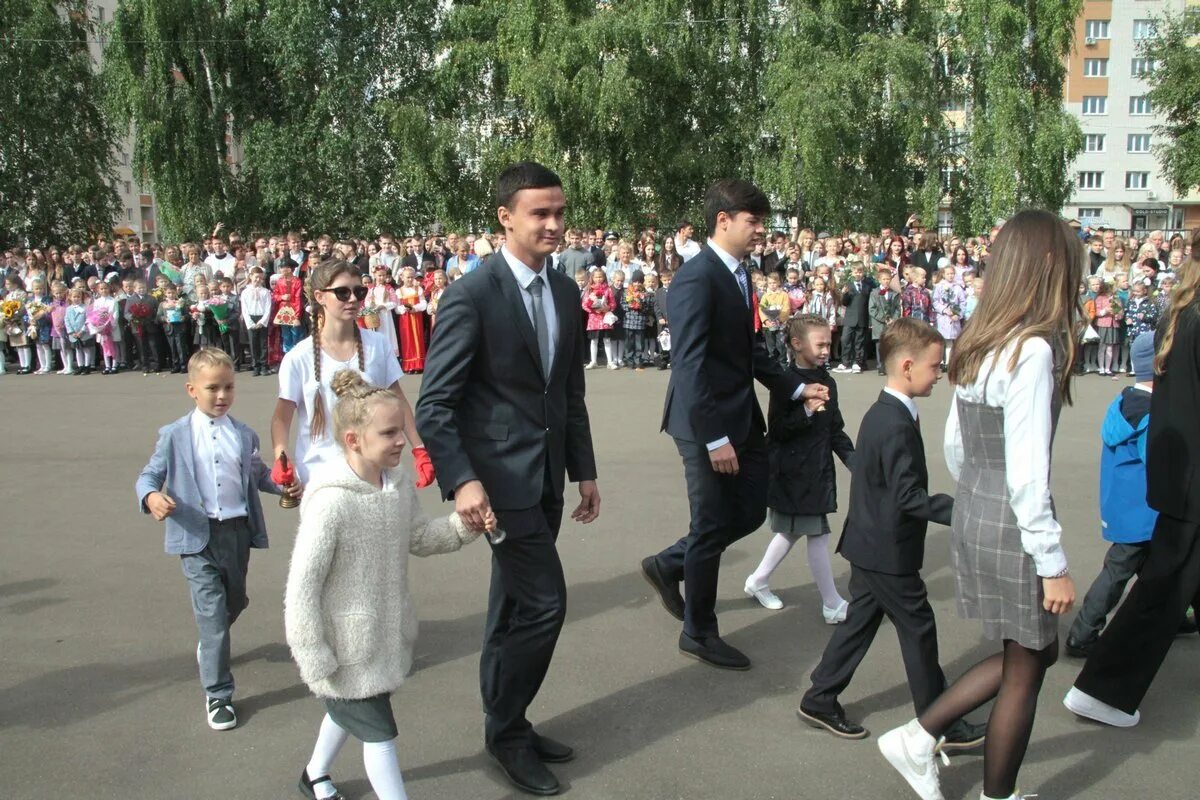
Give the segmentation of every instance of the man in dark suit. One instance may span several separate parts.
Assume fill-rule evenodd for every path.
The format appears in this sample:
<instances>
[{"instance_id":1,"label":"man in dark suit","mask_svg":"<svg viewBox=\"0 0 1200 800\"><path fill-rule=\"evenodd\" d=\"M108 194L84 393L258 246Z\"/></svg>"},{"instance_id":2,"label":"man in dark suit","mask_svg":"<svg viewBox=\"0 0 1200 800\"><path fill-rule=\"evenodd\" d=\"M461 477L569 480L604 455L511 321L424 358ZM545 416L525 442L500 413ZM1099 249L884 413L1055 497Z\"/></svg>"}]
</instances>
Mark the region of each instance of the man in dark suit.
<instances>
[{"instance_id":1,"label":"man in dark suit","mask_svg":"<svg viewBox=\"0 0 1200 800\"><path fill-rule=\"evenodd\" d=\"M939 379L943 345L939 332L919 320L899 319L887 328L880 343L881 356L887 363L888 383L860 424L852 469L849 504L838 551L851 563L850 588L852 595L845 622L837 627L812 675L813 686L804 694L798 714L803 721L843 739L865 738L867 730L846 718L837 698L848 686L885 616L894 623L914 705L919 716L945 689L945 679L939 663L935 619L921 574L928 521L950 525L954 500L946 494L928 494L928 473L915 398L928 396ZM947 747L961 749L976 746L982 740L983 728L958 722L946 733Z\"/></svg>"},{"instance_id":2,"label":"man in dark suit","mask_svg":"<svg viewBox=\"0 0 1200 800\"><path fill-rule=\"evenodd\" d=\"M912 263L916 266L923 268L930 277L937 268L938 262L943 255L940 249L936 235L931 232L925 232L920 234L914 251L912 255Z\"/></svg>"},{"instance_id":3,"label":"man in dark suit","mask_svg":"<svg viewBox=\"0 0 1200 800\"><path fill-rule=\"evenodd\" d=\"M672 338L672 369L661 428L673 437L684 464L691 515L689 533L663 551L642 561L642 571L670 613L685 623L679 641L680 651L719 668L749 669L749 658L720 638L715 608L721 554L728 546L757 529L765 519L768 470L764 419L752 386L755 378L770 389L790 392L796 397L829 399L826 386L804 386L796 375L785 370L754 337L750 276L741 262L764 233L763 221L771 212L767 198L755 185L735 179L716 182L705 194L705 219L711 234L708 246L678 269L666 301ZM686 604L679 591L681 580L686 588Z\"/></svg>"},{"instance_id":4,"label":"man in dark suit","mask_svg":"<svg viewBox=\"0 0 1200 800\"><path fill-rule=\"evenodd\" d=\"M840 302L845 308L842 335L842 363L833 371L840 373L861 373L866 365L866 349L870 336L870 325L869 304L871 292L877 287L874 280L865 274L865 265L860 261L851 261L852 278L843 288Z\"/></svg>"},{"instance_id":5,"label":"man in dark suit","mask_svg":"<svg viewBox=\"0 0 1200 800\"><path fill-rule=\"evenodd\" d=\"M782 281L784 276L784 266L787 261L786 247L787 243L787 235L781 232L776 232L771 236L772 246L771 250L764 255L761 266L763 272L769 275L773 272L779 273Z\"/></svg>"},{"instance_id":6,"label":"man in dark suit","mask_svg":"<svg viewBox=\"0 0 1200 800\"><path fill-rule=\"evenodd\" d=\"M586 525L598 516L600 503L584 386L584 349L578 288L572 279L545 266L563 233L564 198L560 178L541 165L525 162L508 167L497 179L498 220L507 233L506 245L479 268L449 286L441 298L416 413L417 426L435 465L442 492L473 530L483 530L486 511L494 510L503 539L492 535L492 576L480 669L487 749L516 787L537 795L555 794L561 786L544 763L570 760L572 749L536 733L525 715L548 670L565 615L566 587L556 545L563 509L564 475L578 484L581 500L571 518Z\"/></svg>"}]
</instances>

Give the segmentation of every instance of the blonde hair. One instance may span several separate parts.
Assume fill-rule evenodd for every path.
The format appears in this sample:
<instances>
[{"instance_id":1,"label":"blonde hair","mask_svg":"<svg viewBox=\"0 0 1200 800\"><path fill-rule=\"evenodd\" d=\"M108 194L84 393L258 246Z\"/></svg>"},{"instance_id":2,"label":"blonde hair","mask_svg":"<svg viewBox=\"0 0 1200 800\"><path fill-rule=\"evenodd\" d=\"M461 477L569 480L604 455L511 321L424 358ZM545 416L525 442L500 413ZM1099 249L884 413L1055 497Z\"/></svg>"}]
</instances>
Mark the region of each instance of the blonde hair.
<instances>
[{"instance_id":1,"label":"blonde hair","mask_svg":"<svg viewBox=\"0 0 1200 800\"><path fill-rule=\"evenodd\" d=\"M936 328L923 321L909 317L902 317L895 320L886 327L879 341L878 353L881 363L890 364L893 357L907 355L916 358L934 344L944 345L944 338Z\"/></svg>"},{"instance_id":2,"label":"blonde hair","mask_svg":"<svg viewBox=\"0 0 1200 800\"><path fill-rule=\"evenodd\" d=\"M321 334L324 324L324 308L316 299L314 292L324 290L340 275L347 274L362 278L358 268L342 260L331 259L317 266L312 272L308 282L307 291L312 311L313 328L311 337L313 346L314 377L319 386L321 380ZM326 411L322 391L317 391L313 403L310 430L310 437L315 440L324 436L326 425ZM360 372L365 370L365 357L360 328L355 324L353 331L356 343L357 361Z\"/></svg>"},{"instance_id":3,"label":"blonde hair","mask_svg":"<svg viewBox=\"0 0 1200 800\"><path fill-rule=\"evenodd\" d=\"M333 411L334 435L339 446L344 446L344 434L348 431L359 431L371 420L376 405L383 402L392 402L399 405L401 400L391 389L378 387L367 382L361 374L351 369L342 369L333 376L331 387L338 400Z\"/></svg>"},{"instance_id":4,"label":"blonde hair","mask_svg":"<svg viewBox=\"0 0 1200 800\"><path fill-rule=\"evenodd\" d=\"M1170 304L1162 323L1163 337L1154 359L1154 370L1157 375L1165 374L1167 358L1172 348L1181 312L1192 306L1200 289L1200 227L1192 233L1190 260L1182 264L1177 272L1178 281L1170 296Z\"/></svg>"},{"instance_id":5,"label":"blonde hair","mask_svg":"<svg viewBox=\"0 0 1200 800\"><path fill-rule=\"evenodd\" d=\"M194 379L200 370L207 368L214 368L227 367L231 370L235 367L230 356L220 349L209 346L203 346L190 356L187 367L189 377Z\"/></svg>"},{"instance_id":6,"label":"blonde hair","mask_svg":"<svg viewBox=\"0 0 1200 800\"><path fill-rule=\"evenodd\" d=\"M486 239L480 238L474 242L474 253L481 258L494 254L494 250L491 244Z\"/></svg>"},{"instance_id":7,"label":"blonde hair","mask_svg":"<svg viewBox=\"0 0 1200 800\"><path fill-rule=\"evenodd\" d=\"M1070 381L1075 358L1075 343L1083 312L1078 295L1078 277L1084 267L1085 251L1082 243L1059 217L1045 210L1024 210L1008 220L997 236L988 263L987 275L988 287L952 352L948 372L950 381L958 385L974 383L985 360L1015 340L1016 344L1008 364L1009 371L1015 369L1024 343L1031 338L1045 338L1065 363L1057 365L1061 370L1058 387L1064 402L1071 403Z\"/></svg>"}]
</instances>

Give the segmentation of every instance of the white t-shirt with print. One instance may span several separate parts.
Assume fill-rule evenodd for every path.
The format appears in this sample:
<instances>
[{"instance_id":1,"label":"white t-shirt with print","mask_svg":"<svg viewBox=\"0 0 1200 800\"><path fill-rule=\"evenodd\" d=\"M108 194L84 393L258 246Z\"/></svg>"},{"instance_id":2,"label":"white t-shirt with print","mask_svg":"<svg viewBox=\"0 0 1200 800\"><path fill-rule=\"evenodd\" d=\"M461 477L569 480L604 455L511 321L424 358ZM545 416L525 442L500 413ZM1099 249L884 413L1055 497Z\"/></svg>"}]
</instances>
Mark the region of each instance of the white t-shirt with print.
<instances>
[{"instance_id":1,"label":"white t-shirt with print","mask_svg":"<svg viewBox=\"0 0 1200 800\"><path fill-rule=\"evenodd\" d=\"M348 368L360 373L372 385L389 388L404 375L397 359L383 335L361 328L365 370L359 370L357 352L346 362L337 360L323 350L322 357L320 390L324 399L326 426L323 436L316 440L311 439L311 416L318 386L315 377L312 337L308 337L295 345L284 357L279 369L279 398L293 402L297 407L297 433L294 452L289 454L301 483L307 483L312 472L318 466L335 461L344 461L344 455L332 437L332 412L337 399L330 386L335 373Z\"/></svg>"}]
</instances>

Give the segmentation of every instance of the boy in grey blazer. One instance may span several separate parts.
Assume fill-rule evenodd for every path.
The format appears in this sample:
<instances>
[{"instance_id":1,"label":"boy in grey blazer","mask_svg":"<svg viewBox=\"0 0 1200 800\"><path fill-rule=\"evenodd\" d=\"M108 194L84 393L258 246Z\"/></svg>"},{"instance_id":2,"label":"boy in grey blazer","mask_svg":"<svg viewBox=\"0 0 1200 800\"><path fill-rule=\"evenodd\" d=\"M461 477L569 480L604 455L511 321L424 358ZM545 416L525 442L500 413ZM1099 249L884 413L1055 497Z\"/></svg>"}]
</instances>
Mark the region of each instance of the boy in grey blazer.
<instances>
[{"instance_id":1,"label":"boy in grey blazer","mask_svg":"<svg viewBox=\"0 0 1200 800\"><path fill-rule=\"evenodd\" d=\"M229 355L208 346L197 351L189 360L187 390L197 406L194 411L161 428L154 454L137 479L135 487L140 510L166 523L165 552L180 556L183 572L188 581L199 638L197 653L201 682L205 690L208 725L215 730L229 730L238 722L232 703L234 683L230 667L230 627L247 605L246 584L250 548L267 548L268 542L259 492L299 496L299 485L280 487L259 455L259 438L250 428L228 416L234 395L234 369Z\"/></svg>"}]
</instances>

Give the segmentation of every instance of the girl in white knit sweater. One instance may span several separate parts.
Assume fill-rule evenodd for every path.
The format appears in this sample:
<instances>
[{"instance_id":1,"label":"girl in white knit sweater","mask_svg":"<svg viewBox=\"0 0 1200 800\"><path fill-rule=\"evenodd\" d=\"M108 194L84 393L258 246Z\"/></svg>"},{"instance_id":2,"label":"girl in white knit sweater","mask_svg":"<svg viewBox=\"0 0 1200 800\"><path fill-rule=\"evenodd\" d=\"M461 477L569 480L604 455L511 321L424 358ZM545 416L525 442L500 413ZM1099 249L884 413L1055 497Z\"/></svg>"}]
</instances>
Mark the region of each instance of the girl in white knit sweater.
<instances>
[{"instance_id":1,"label":"girl in white knit sweater","mask_svg":"<svg viewBox=\"0 0 1200 800\"><path fill-rule=\"evenodd\" d=\"M398 468L405 447L403 402L392 390L370 386L357 371L346 369L335 375L331 385L338 399L333 412L335 438L345 454L345 462L318 472L307 486L286 587L285 622L287 640L304 682L324 701L327 711L310 761L300 776L300 791L310 798L341 798L328 774L332 762L350 734L363 741L364 762L369 781L380 800L406 799L395 748L396 727L389 694L401 685L411 665L417 621L407 587L408 554L423 556L454 551L477 537L456 515L430 520L421 515L412 477Z\"/></svg>"}]
</instances>

